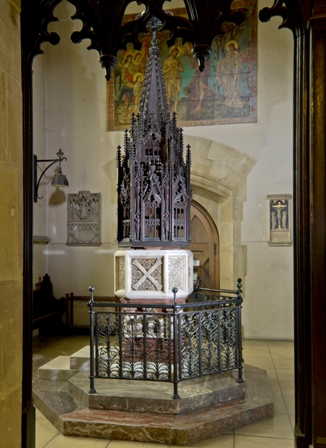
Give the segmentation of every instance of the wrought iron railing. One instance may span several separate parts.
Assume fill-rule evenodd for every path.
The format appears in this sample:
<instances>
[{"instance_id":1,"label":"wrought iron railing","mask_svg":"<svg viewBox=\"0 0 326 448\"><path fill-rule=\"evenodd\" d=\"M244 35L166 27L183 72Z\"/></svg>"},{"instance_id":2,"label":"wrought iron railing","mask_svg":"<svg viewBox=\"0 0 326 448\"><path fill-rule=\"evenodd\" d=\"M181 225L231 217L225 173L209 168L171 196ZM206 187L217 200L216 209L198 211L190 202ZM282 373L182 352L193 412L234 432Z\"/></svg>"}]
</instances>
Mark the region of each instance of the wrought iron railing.
<instances>
[{"instance_id":1,"label":"wrought iron railing","mask_svg":"<svg viewBox=\"0 0 326 448\"><path fill-rule=\"evenodd\" d=\"M173 398L178 398L178 383L185 380L236 369L238 370L237 382L243 382L242 373L241 306L242 302L241 289L241 279L238 279L237 290L222 290L200 289L195 291L184 304L177 304L176 300L177 288L173 288L174 298L173 304L144 303L135 305L131 303L96 303L93 296L94 288L89 288L91 293L88 305L90 309L90 393L95 393L94 378L110 378L130 380L166 381L174 384Z\"/></svg>"}]
</instances>

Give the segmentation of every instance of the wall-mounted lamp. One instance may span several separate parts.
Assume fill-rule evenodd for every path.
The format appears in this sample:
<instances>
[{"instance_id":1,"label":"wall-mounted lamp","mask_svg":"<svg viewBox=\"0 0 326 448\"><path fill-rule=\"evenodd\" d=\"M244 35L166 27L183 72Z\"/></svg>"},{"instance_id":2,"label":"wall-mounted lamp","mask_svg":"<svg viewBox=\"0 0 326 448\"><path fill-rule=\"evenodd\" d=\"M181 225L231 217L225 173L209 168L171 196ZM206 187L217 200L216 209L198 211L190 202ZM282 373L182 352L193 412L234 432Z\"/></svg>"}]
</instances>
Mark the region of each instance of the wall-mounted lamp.
<instances>
[{"instance_id":1,"label":"wall-mounted lamp","mask_svg":"<svg viewBox=\"0 0 326 448\"><path fill-rule=\"evenodd\" d=\"M40 182L45 172L53 165L59 161L59 166L58 173L54 177L52 181L51 185L55 187L64 187L69 186L68 180L64 174L62 174L61 166L61 162L68 159L65 157L63 157L64 154L60 148L57 154L58 158L56 159L37 159L37 155L34 155L34 202L37 202L37 199L41 199L43 198L38 196L38 190ZM37 179L37 163L41 162L53 162L45 168L38 180Z\"/></svg>"}]
</instances>

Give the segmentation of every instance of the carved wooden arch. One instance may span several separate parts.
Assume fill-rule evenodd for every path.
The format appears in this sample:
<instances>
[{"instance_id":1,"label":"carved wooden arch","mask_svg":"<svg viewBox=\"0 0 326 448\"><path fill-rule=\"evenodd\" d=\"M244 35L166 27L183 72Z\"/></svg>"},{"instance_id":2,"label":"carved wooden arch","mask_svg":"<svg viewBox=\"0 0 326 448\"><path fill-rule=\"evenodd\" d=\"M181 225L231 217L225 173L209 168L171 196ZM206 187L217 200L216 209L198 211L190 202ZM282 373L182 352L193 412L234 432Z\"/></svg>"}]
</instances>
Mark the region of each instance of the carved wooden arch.
<instances>
[{"instance_id":1,"label":"carved wooden arch","mask_svg":"<svg viewBox=\"0 0 326 448\"><path fill-rule=\"evenodd\" d=\"M175 38L180 37L192 43L194 48L194 56L198 61L200 71L204 69L205 61L210 57L212 40L218 35L224 34L222 27L225 22L230 21L238 24L244 22L245 16L242 11L232 12L231 7L232 0L207 1L195 0L184 0L188 15L188 18L170 15L163 8L164 0L137 0L138 5L144 4L145 12L134 21L122 25L123 16L127 7L134 0L112 0L104 2L92 0L69 0L76 8L76 12L72 18L81 20L83 25L81 30L73 32L70 39L75 43L79 43L84 39L90 39L91 43L87 49L94 49L99 52L101 65L106 71L106 78L110 79L111 73L118 61L116 57L118 50L125 47L127 42L132 42L137 50L142 45L138 38L139 33L146 31L146 25L154 14L162 23L162 29L170 30L169 46L174 43ZM61 38L56 32L48 33L47 28L49 23L57 20L53 13L54 9L62 0L22 0L22 38L23 56L27 63L31 63L34 57L42 52L40 47L43 42L49 42L54 45L58 44Z\"/></svg>"}]
</instances>

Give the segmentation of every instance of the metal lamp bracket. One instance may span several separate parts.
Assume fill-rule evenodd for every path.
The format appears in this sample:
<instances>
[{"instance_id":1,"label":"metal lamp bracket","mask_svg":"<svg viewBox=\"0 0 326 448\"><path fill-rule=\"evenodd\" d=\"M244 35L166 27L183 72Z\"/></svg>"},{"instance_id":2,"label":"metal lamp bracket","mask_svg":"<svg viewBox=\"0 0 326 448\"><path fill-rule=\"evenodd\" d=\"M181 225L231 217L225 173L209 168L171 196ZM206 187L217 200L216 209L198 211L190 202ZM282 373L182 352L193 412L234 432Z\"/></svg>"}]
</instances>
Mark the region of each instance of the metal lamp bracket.
<instances>
[{"instance_id":1,"label":"metal lamp bracket","mask_svg":"<svg viewBox=\"0 0 326 448\"><path fill-rule=\"evenodd\" d=\"M58 162L61 164L62 161L67 160L67 158L62 156L64 155L64 154L60 148L57 154L58 158L56 159L38 159L36 155L34 155L34 202L37 202L37 199L42 199L43 197L44 196L40 197L38 195L38 191L41 180L47 170L56 163ZM45 168L41 174L38 180L37 179L37 164L40 162L53 162Z\"/></svg>"}]
</instances>

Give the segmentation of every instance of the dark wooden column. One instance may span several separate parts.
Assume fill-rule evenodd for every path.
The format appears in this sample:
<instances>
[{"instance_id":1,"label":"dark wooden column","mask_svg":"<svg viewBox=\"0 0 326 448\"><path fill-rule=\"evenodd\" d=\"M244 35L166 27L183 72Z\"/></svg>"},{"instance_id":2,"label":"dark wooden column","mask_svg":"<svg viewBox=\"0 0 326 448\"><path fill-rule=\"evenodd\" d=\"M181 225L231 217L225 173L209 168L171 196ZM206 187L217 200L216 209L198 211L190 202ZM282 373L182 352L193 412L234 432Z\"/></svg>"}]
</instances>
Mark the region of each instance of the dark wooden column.
<instances>
[{"instance_id":1,"label":"dark wooden column","mask_svg":"<svg viewBox=\"0 0 326 448\"><path fill-rule=\"evenodd\" d=\"M310 254L311 272L310 276L311 286L310 305L311 313L311 360L312 442L314 448L321 448L326 447L326 283L326 151L326 136L325 132L326 114L326 0L316 0L309 24L309 53L310 75L308 90L310 107L309 124L309 138L310 160L309 172L310 190Z\"/></svg>"},{"instance_id":2,"label":"dark wooden column","mask_svg":"<svg viewBox=\"0 0 326 448\"><path fill-rule=\"evenodd\" d=\"M33 306L32 302L33 280L33 266L32 262L33 256L33 133L32 96L32 62L22 49L22 81L23 103L23 177L24 193L23 197L24 207L24 235L23 278L23 369L22 388L23 392L22 397L22 448L34 448L35 444L35 409L32 403L32 324Z\"/></svg>"},{"instance_id":3,"label":"dark wooden column","mask_svg":"<svg viewBox=\"0 0 326 448\"><path fill-rule=\"evenodd\" d=\"M309 107L308 97L309 67L308 33L303 26L301 32L296 34L294 41L294 106L293 110L294 122L294 202L294 300L295 374L295 391L296 425L295 430L296 444L297 448L309 448L312 430L311 419L311 327L310 302L310 247L309 242L310 228L309 165L309 146L308 129Z\"/></svg>"},{"instance_id":4,"label":"dark wooden column","mask_svg":"<svg viewBox=\"0 0 326 448\"><path fill-rule=\"evenodd\" d=\"M283 21L280 27L288 27L293 31L294 37L294 223L294 307L295 329L295 429L296 448L321 448L326 446L326 282L326 162L325 149L326 137L325 132L326 110L326 0L307 1L295 0L275 0L272 8L264 8L260 13L260 20L267 21L274 16L281 16Z\"/></svg>"},{"instance_id":5,"label":"dark wooden column","mask_svg":"<svg viewBox=\"0 0 326 448\"><path fill-rule=\"evenodd\" d=\"M326 1L317 1L306 26L302 26L302 31L295 39L294 80L294 257L295 357L295 388L296 426L295 430L296 446L300 448L319 448L326 447L326 304L325 296L326 292L325 282L326 274L326 158L325 154L326 86Z\"/></svg>"}]
</instances>

